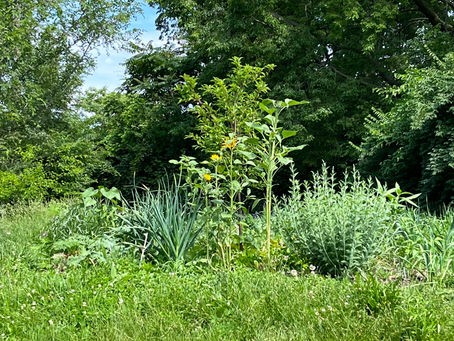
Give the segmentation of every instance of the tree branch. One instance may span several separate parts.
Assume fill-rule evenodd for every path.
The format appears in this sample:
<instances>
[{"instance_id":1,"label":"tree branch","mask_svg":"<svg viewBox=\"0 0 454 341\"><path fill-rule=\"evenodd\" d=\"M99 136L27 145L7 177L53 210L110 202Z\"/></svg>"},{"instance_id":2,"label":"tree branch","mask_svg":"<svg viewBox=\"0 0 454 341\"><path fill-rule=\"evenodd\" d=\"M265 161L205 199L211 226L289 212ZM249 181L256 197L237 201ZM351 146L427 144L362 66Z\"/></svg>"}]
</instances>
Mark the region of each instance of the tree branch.
<instances>
[{"instance_id":1,"label":"tree branch","mask_svg":"<svg viewBox=\"0 0 454 341\"><path fill-rule=\"evenodd\" d=\"M350 79L357 81L361 84L369 87L374 88L378 87L378 86L368 82L354 77L346 74L339 70L333 66L332 65L328 65L329 68L337 74L345 78Z\"/></svg>"},{"instance_id":2,"label":"tree branch","mask_svg":"<svg viewBox=\"0 0 454 341\"><path fill-rule=\"evenodd\" d=\"M346 50L351 51L360 55L366 57L374 64L375 68L375 70L383 79L386 82L390 85L399 85L399 83L391 72L384 66L372 56L368 54L364 54L362 50L353 48L354 47L342 46L336 46L336 48L333 53L343 50Z\"/></svg>"},{"instance_id":3,"label":"tree branch","mask_svg":"<svg viewBox=\"0 0 454 341\"><path fill-rule=\"evenodd\" d=\"M297 27L301 26L301 24L291 19L287 18L275 12L271 12L271 14L274 18L285 21L287 23L295 27Z\"/></svg>"},{"instance_id":4,"label":"tree branch","mask_svg":"<svg viewBox=\"0 0 454 341\"><path fill-rule=\"evenodd\" d=\"M424 0L413 0L416 5L421 12L428 18L430 22L433 26L440 25L442 30L443 31L447 32L451 32L451 34L454 34L454 27L448 23L442 20L432 7Z\"/></svg>"},{"instance_id":5,"label":"tree branch","mask_svg":"<svg viewBox=\"0 0 454 341\"><path fill-rule=\"evenodd\" d=\"M454 11L454 2L447 0L438 0L441 2L447 5L453 9Z\"/></svg>"}]
</instances>

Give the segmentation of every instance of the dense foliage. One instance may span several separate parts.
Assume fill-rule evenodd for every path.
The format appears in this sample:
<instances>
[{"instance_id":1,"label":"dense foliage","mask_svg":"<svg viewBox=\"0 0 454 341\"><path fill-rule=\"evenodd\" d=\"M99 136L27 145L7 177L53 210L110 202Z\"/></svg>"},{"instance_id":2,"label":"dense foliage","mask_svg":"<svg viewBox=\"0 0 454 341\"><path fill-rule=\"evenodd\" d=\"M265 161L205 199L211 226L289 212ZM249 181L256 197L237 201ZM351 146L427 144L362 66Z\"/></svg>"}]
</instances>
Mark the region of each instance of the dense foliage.
<instances>
[{"instance_id":1,"label":"dense foliage","mask_svg":"<svg viewBox=\"0 0 454 341\"><path fill-rule=\"evenodd\" d=\"M114 1L92 0L80 2L59 0L55 1L0 1L0 44L2 52L0 59L0 183L13 189L2 190L0 202L60 195L80 190L93 180L93 175L106 167L103 153L86 138L87 132L79 114L73 107L74 94L82 84L82 76L94 66L93 50L100 45L109 45L129 37L126 33L129 20L138 9L134 0Z\"/></svg>"},{"instance_id":2,"label":"dense foliage","mask_svg":"<svg viewBox=\"0 0 454 341\"><path fill-rule=\"evenodd\" d=\"M387 112L378 110L369 118L367 126L368 132L364 142L360 166L367 172L391 183L397 182L410 191L426 193L430 203L436 204L453 202L454 198L454 55L450 52L443 61L432 55L436 65L426 68L412 68L399 77L403 85L381 91L393 104Z\"/></svg>"},{"instance_id":3,"label":"dense foliage","mask_svg":"<svg viewBox=\"0 0 454 341\"><path fill-rule=\"evenodd\" d=\"M454 337L452 290L454 286L454 149L454 89L454 2L445 0L363 0L281 1L149 0L161 13L155 22L169 42L164 48L142 47L129 40L136 55L127 61L125 80L120 90L93 89L78 95L82 77L94 65L93 48L125 41L129 21L138 9L134 0L34 1L0 1L0 138L0 339L307 339L377 339L448 340Z\"/></svg>"},{"instance_id":4,"label":"dense foliage","mask_svg":"<svg viewBox=\"0 0 454 341\"><path fill-rule=\"evenodd\" d=\"M183 48L187 59L195 61L202 83L208 81L214 76L223 76L228 69L230 57L241 56L246 63L263 66L270 63L277 66L269 79L270 97L308 99L310 105L294 108L286 117L287 128L296 128L303 132L294 144L309 143L309 147L301 151L295 158L296 164L303 176L307 178L310 170L316 170L324 159L329 165L343 168L357 161L357 153L350 143L358 144L366 133L363 120L371 108L384 105L373 89L378 87L401 84L395 74L404 72L409 66L426 67L432 63L430 55L423 46L427 46L441 56L453 49L453 28L452 3L448 1L407 0L398 2L386 0L376 1L363 0L335 1L240 1L155 0L150 2L159 6L160 12L157 22L160 28L172 38L184 41Z\"/></svg>"},{"instance_id":5,"label":"dense foliage","mask_svg":"<svg viewBox=\"0 0 454 341\"><path fill-rule=\"evenodd\" d=\"M80 103L83 111L93 116L88 120L92 126L91 131L96 144L107 150L108 154L107 158L114 168L116 173L103 178L99 177L103 184L123 187L135 183L139 184L144 183L150 186L156 186L162 176L175 170L168 161L179 157L182 153L193 154L192 146L185 138L195 125L194 118L186 113L181 112L178 96L174 88L178 81L178 77L187 70L181 59L171 52L158 50L150 53L143 52L135 56L126 63L127 75L124 85L124 93L90 90Z\"/></svg>"}]
</instances>

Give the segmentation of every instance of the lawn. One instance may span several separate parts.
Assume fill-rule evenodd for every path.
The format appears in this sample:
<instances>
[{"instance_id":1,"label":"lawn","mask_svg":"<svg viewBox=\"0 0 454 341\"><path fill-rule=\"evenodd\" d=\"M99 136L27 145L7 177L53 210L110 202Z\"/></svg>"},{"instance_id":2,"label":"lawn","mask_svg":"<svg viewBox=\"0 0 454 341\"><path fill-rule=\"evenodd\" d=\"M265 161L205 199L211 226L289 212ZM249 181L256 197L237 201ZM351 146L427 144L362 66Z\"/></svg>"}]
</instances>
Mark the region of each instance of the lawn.
<instances>
[{"instance_id":1,"label":"lawn","mask_svg":"<svg viewBox=\"0 0 454 341\"><path fill-rule=\"evenodd\" d=\"M454 338L454 309L453 290L448 287L429 283L399 283L382 281L370 276L363 279L347 277L336 279L316 274L303 274L286 271L263 271L239 266L232 270L210 269L201 263L191 262L185 266L142 264L130 255L107 257L106 261L95 264L85 262L77 266L59 267L42 246L43 235L59 208L59 203L20 205L3 213L0 224L0 338L8 340L141 340L164 339L169 340L190 339L213 340L323 340L328 339L357 340L448 340Z\"/></svg>"}]
</instances>

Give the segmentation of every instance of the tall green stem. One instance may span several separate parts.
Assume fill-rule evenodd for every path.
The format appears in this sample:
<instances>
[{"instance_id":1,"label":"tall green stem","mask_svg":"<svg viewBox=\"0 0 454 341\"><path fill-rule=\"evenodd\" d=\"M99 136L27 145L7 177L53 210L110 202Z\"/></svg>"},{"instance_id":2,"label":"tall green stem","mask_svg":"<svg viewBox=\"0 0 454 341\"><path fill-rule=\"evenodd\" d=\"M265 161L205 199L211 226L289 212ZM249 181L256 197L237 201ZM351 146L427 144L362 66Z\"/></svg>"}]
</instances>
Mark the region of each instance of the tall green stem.
<instances>
[{"instance_id":1,"label":"tall green stem","mask_svg":"<svg viewBox=\"0 0 454 341\"><path fill-rule=\"evenodd\" d=\"M269 157L269 163L267 172L266 187L266 210L265 214L266 220L266 243L267 261L269 264L271 257L270 251L271 245L271 221L272 199L272 192L274 169L274 163L276 148L276 144L273 139L270 150Z\"/></svg>"}]
</instances>

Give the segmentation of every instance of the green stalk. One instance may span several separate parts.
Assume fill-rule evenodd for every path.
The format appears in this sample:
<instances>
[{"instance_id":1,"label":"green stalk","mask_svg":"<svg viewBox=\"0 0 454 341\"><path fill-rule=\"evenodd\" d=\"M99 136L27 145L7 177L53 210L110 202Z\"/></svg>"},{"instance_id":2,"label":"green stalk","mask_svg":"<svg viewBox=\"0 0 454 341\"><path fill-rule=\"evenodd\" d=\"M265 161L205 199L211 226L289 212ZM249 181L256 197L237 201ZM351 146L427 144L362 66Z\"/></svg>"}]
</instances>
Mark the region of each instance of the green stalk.
<instances>
[{"instance_id":1,"label":"green stalk","mask_svg":"<svg viewBox=\"0 0 454 341\"><path fill-rule=\"evenodd\" d=\"M275 153L276 145L275 141L273 140L270 153L269 160L269 164L267 173L266 190L266 210L265 214L266 218L266 242L267 260L268 264L270 263L271 255L270 256L271 238L271 220L272 198L272 193L273 177L274 169L272 169L273 161L275 157Z\"/></svg>"},{"instance_id":2,"label":"green stalk","mask_svg":"<svg viewBox=\"0 0 454 341\"><path fill-rule=\"evenodd\" d=\"M206 252L207 262L209 262L209 227L208 218L206 218L205 221L206 239ZM207 210L208 206L208 192L209 191L205 190L205 207Z\"/></svg>"}]
</instances>

